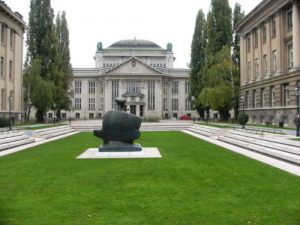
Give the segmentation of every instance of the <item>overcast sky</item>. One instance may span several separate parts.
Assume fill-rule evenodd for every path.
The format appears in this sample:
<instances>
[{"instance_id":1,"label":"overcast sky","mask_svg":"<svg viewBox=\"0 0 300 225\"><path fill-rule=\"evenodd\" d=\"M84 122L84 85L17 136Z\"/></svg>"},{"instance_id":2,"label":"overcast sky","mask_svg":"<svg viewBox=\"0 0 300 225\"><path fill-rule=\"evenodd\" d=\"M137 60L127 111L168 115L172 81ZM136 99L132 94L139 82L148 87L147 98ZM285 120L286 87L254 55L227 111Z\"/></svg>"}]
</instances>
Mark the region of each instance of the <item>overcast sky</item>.
<instances>
[{"instance_id":1,"label":"overcast sky","mask_svg":"<svg viewBox=\"0 0 300 225\"><path fill-rule=\"evenodd\" d=\"M168 42L173 43L173 51L176 58L175 63L175 67L186 68L190 60L190 48L197 12L201 7L205 13L209 12L210 0L150 0L86 0L82 1L66 0L52 0L51 4L56 13L65 10L70 34L70 40L71 62L74 67L94 67L94 62L93 57L95 53L97 42L102 41L104 49L119 40L136 38L150 40L165 48ZM28 17L30 0L4 0L13 11L17 11L23 15L26 23L28 22ZM260 0L229 0L231 7L237 2L241 4L244 11L248 13L257 5L262 1Z\"/></svg>"}]
</instances>

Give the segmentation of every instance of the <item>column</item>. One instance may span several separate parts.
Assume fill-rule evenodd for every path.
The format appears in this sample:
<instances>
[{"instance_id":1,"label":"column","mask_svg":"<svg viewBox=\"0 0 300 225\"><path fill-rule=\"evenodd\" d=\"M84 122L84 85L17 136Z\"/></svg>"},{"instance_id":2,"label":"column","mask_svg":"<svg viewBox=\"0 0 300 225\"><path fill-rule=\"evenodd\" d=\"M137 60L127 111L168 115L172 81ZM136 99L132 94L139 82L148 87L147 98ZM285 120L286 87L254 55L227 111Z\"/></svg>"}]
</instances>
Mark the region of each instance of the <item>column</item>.
<instances>
[{"instance_id":1,"label":"column","mask_svg":"<svg viewBox=\"0 0 300 225\"><path fill-rule=\"evenodd\" d=\"M294 67L299 69L300 67L300 22L299 1L295 0L293 2L293 19L292 17L293 23L293 46L294 52L293 50L294 58Z\"/></svg>"},{"instance_id":2,"label":"column","mask_svg":"<svg viewBox=\"0 0 300 225\"><path fill-rule=\"evenodd\" d=\"M138 116L139 118L140 114L140 105L138 103L136 106L136 116Z\"/></svg>"}]
</instances>

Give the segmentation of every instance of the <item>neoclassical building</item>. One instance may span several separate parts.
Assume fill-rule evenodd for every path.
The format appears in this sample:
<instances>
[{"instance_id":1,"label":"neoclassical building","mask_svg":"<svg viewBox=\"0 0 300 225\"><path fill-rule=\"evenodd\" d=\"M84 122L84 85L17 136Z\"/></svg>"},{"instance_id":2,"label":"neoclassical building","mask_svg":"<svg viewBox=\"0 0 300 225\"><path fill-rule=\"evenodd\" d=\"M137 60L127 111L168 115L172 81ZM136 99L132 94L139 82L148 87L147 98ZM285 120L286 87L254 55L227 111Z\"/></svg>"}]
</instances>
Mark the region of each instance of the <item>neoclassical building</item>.
<instances>
[{"instance_id":1,"label":"neoclassical building","mask_svg":"<svg viewBox=\"0 0 300 225\"><path fill-rule=\"evenodd\" d=\"M300 0L264 0L251 12L248 14L240 24L237 30L241 38L240 48L241 66L241 111L244 104L245 111L250 117L250 122L257 123L264 123L268 122L278 125L278 121L284 121L286 125L295 126L293 121L297 113L297 108L296 87L300 88Z\"/></svg>"},{"instance_id":2,"label":"neoclassical building","mask_svg":"<svg viewBox=\"0 0 300 225\"><path fill-rule=\"evenodd\" d=\"M23 112L22 87L23 78L22 75L23 51L23 40L25 28L25 23L21 15L17 12L13 12L5 3L6 2L0 0L0 69L0 117L9 117L9 111L11 110L12 113L11 116L13 120L20 120Z\"/></svg>"},{"instance_id":3,"label":"neoclassical building","mask_svg":"<svg viewBox=\"0 0 300 225\"><path fill-rule=\"evenodd\" d=\"M141 117L152 117L167 118L174 117L178 118L182 115L189 115L194 116L189 99L190 84L189 77L189 69L180 69L174 68L174 62L175 58L172 51L172 44L168 43L166 50L151 41L132 39L119 41L106 48L102 48L102 43L98 43L95 58L95 68L75 68L73 71L74 79L72 83L73 89L73 106L72 111L63 113L62 117L70 116L76 119L85 119L102 118L105 113L110 110L115 108L115 98L122 96L127 99L126 105L128 112Z\"/></svg>"}]
</instances>

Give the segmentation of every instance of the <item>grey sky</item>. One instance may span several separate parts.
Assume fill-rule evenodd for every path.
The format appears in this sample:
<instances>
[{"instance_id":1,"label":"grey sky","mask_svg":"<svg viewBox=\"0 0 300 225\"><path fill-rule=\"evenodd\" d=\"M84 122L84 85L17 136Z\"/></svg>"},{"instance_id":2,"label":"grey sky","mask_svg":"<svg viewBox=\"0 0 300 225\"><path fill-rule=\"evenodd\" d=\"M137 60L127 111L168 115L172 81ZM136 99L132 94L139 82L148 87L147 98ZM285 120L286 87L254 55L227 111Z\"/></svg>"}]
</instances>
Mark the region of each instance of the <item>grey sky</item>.
<instances>
[{"instance_id":1,"label":"grey sky","mask_svg":"<svg viewBox=\"0 0 300 225\"><path fill-rule=\"evenodd\" d=\"M104 48L121 39L133 39L133 38L150 40L165 48L168 41L173 44L173 51L176 57L175 66L185 68L190 60L190 48L196 16L201 7L206 14L209 9L210 1L192 0L183 1L175 0L125 0L88 0L82 1L60 0L52 0L51 4L55 11L66 11L70 35L71 64L75 67L94 67L94 62L93 57L95 53L97 42L101 40ZM24 20L28 23L28 16L30 0L4 0L13 11L18 11L24 16ZM248 13L257 5L262 1L260 0L229 0L231 7L237 2L241 4L244 11Z\"/></svg>"}]
</instances>

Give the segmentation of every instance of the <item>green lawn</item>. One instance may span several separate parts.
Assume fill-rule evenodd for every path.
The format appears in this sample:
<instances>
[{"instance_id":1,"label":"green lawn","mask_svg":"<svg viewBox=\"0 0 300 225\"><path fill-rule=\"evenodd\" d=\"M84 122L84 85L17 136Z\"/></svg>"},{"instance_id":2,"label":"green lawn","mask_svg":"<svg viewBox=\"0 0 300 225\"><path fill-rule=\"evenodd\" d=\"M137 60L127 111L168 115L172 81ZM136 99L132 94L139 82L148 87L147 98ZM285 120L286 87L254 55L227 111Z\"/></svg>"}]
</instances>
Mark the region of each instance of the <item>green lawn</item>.
<instances>
[{"instance_id":1,"label":"green lawn","mask_svg":"<svg viewBox=\"0 0 300 225\"><path fill-rule=\"evenodd\" d=\"M138 142L145 146L155 146L159 148L164 158L158 159L74 159L89 147L95 147L99 146L99 140L90 133L82 133L14 154L0 158L0 225L128 225L241 225L246 224L277 225L300 225L300 178L274 168L223 149L180 132L144 132Z\"/></svg>"}]
</instances>

